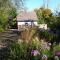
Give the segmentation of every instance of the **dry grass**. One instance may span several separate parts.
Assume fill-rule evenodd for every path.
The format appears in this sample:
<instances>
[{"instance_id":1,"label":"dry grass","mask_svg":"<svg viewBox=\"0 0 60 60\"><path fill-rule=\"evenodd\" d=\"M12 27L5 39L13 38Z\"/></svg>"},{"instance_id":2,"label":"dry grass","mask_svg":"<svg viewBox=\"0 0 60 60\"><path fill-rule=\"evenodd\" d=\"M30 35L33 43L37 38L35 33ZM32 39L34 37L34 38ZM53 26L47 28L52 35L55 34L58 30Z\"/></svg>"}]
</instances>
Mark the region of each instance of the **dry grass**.
<instances>
[{"instance_id":1,"label":"dry grass","mask_svg":"<svg viewBox=\"0 0 60 60\"><path fill-rule=\"evenodd\" d=\"M23 40L26 42L30 42L34 37L37 33L37 27L32 27L34 28L26 28L21 34L22 41Z\"/></svg>"}]
</instances>

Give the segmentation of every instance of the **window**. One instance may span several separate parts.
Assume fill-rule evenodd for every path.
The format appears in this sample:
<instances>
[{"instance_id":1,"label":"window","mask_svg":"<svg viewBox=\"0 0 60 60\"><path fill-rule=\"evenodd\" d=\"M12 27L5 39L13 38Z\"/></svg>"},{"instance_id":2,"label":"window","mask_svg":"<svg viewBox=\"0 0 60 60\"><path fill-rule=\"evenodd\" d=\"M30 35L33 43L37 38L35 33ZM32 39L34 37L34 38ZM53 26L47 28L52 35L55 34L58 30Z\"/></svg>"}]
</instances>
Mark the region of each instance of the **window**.
<instances>
[{"instance_id":1,"label":"window","mask_svg":"<svg viewBox=\"0 0 60 60\"><path fill-rule=\"evenodd\" d=\"M25 26L28 26L28 23L25 23Z\"/></svg>"}]
</instances>

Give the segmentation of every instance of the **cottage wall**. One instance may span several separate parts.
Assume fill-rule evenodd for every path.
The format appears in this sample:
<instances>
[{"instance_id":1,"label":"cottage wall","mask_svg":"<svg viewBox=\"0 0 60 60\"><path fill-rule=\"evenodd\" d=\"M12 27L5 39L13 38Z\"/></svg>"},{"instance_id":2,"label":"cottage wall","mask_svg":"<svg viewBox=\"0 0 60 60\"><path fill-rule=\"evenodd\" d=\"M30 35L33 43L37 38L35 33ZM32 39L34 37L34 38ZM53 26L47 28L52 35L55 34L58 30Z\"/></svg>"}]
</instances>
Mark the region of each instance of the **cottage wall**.
<instances>
[{"instance_id":1,"label":"cottage wall","mask_svg":"<svg viewBox=\"0 0 60 60\"><path fill-rule=\"evenodd\" d=\"M18 22L18 25L25 25L25 23L28 23L28 25L31 25L31 22Z\"/></svg>"},{"instance_id":2,"label":"cottage wall","mask_svg":"<svg viewBox=\"0 0 60 60\"><path fill-rule=\"evenodd\" d=\"M36 22L33 23L37 26L38 26L38 23Z\"/></svg>"},{"instance_id":3,"label":"cottage wall","mask_svg":"<svg viewBox=\"0 0 60 60\"><path fill-rule=\"evenodd\" d=\"M27 25L29 26L38 26L37 22L21 22L17 22L18 28L19 31L21 28L25 28L25 23L29 24ZM33 23L33 25L31 24Z\"/></svg>"},{"instance_id":4,"label":"cottage wall","mask_svg":"<svg viewBox=\"0 0 60 60\"><path fill-rule=\"evenodd\" d=\"M19 22L16 24L21 25L25 25L25 23L28 23L28 25L31 25L31 22ZM38 25L37 22L32 22L35 23L33 24L37 26Z\"/></svg>"}]
</instances>

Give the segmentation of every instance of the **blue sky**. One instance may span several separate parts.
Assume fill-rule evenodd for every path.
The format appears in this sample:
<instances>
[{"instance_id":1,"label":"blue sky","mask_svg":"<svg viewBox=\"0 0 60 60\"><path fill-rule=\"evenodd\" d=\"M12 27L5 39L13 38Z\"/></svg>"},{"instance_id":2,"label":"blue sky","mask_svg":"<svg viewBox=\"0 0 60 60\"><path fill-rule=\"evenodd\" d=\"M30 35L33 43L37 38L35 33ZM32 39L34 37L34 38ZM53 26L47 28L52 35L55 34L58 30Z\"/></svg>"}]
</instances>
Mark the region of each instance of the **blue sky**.
<instances>
[{"instance_id":1,"label":"blue sky","mask_svg":"<svg viewBox=\"0 0 60 60\"><path fill-rule=\"evenodd\" d=\"M35 9L36 8L38 8L42 6L43 4L43 0L27 0L26 3L26 5L24 6L26 6L28 11L31 11ZM49 4L49 8L52 8L50 9L55 10L56 8L60 8L59 6L60 4L60 0L50 0Z\"/></svg>"}]
</instances>

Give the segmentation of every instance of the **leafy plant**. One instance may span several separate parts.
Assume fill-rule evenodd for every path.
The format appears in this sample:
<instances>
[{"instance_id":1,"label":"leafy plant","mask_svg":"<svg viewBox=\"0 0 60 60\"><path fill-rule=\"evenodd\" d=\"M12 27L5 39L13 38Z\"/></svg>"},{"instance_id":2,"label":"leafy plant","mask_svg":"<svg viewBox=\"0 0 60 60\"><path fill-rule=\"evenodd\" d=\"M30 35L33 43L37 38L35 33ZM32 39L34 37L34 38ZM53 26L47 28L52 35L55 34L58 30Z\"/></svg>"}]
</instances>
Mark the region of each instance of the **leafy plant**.
<instances>
[{"instance_id":1,"label":"leafy plant","mask_svg":"<svg viewBox=\"0 0 60 60\"><path fill-rule=\"evenodd\" d=\"M55 45L57 46L54 46L53 50L54 48L54 52L59 52L60 50L60 46L59 45Z\"/></svg>"},{"instance_id":2,"label":"leafy plant","mask_svg":"<svg viewBox=\"0 0 60 60\"><path fill-rule=\"evenodd\" d=\"M46 56L51 57L51 52L49 50L46 49L41 51L42 53L42 55L48 55Z\"/></svg>"},{"instance_id":3,"label":"leafy plant","mask_svg":"<svg viewBox=\"0 0 60 60\"><path fill-rule=\"evenodd\" d=\"M15 43L11 45L10 52L10 58L8 59L15 60L26 60L27 58L27 48L28 48L27 44L23 43L19 44L17 43Z\"/></svg>"},{"instance_id":4,"label":"leafy plant","mask_svg":"<svg viewBox=\"0 0 60 60\"><path fill-rule=\"evenodd\" d=\"M35 49L39 51L40 53L40 45L37 40L36 42L32 41L32 43L25 43L25 42L18 44L20 43L13 43L10 48L10 55L8 59L15 60L28 60L32 59L31 51ZM36 43L37 43L37 44L36 45Z\"/></svg>"}]
</instances>

